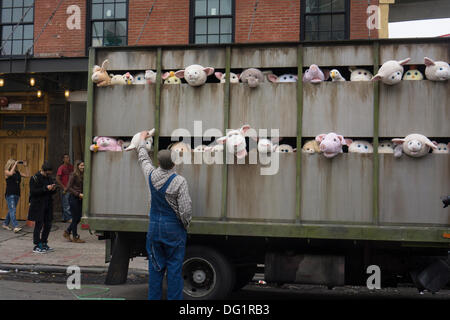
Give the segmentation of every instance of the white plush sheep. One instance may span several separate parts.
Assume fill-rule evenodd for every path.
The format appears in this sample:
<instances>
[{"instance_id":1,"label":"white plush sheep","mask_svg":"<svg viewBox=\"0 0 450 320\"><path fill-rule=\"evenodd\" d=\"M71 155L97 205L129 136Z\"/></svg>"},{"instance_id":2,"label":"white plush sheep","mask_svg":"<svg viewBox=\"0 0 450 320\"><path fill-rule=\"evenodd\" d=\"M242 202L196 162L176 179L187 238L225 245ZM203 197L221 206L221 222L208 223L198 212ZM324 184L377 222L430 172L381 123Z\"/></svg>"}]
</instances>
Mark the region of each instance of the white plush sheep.
<instances>
[{"instance_id":1,"label":"white plush sheep","mask_svg":"<svg viewBox=\"0 0 450 320\"><path fill-rule=\"evenodd\" d=\"M424 60L425 66L426 64L425 74L428 80L437 81L445 81L449 79L450 79L450 67L448 63L443 61L438 61L434 62L431 58L425 57Z\"/></svg>"},{"instance_id":2,"label":"white plush sheep","mask_svg":"<svg viewBox=\"0 0 450 320\"><path fill-rule=\"evenodd\" d=\"M393 142L392 142L388 140L384 140L384 141L379 142L378 149L378 153L390 153L388 154L394 153L394 146Z\"/></svg>"},{"instance_id":3,"label":"white plush sheep","mask_svg":"<svg viewBox=\"0 0 450 320\"><path fill-rule=\"evenodd\" d=\"M410 61L410 57L400 61L390 60L385 62L381 67L376 75L372 77L372 81L376 81L380 80L384 83L388 85L393 85L399 83L402 79L404 69L403 65Z\"/></svg>"},{"instance_id":4,"label":"white plush sheep","mask_svg":"<svg viewBox=\"0 0 450 320\"><path fill-rule=\"evenodd\" d=\"M330 72L330 76L333 82L339 81L337 82L343 82L347 80L340 74L340 72L336 69L332 69Z\"/></svg>"},{"instance_id":5,"label":"white plush sheep","mask_svg":"<svg viewBox=\"0 0 450 320\"><path fill-rule=\"evenodd\" d=\"M362 140L356 140L354 141L350 139L346 139L347 144L349 144L349 145L348 149L349 153L373 153L373 148L372 144L366 141Z\"/></svg>"},{"instance_id":6,"label":"white plush sheep","mask_svg":"<svg viewBox=\"0 0 450 320\"><path fill-rule=\"evenodd\" d=\"M134 149L139 145L140 137L140 132L137 132L133 137L130 144L125 150L125 151L129 151ZM145 148L148 150L146 151L151 151L152 146L153 142L153 136L155 132L155 131L154 127L152 130L148 131L148 132L150 136L146 139L146 143Z\"/></svg>"},{"instance_id":7,"label":"white plush sheep","mask_svg":"<svg viewBox=\"0 0 450 320\"><path fill-rule=\"evenodd\" d=\"M179 78L185 78L185 79L189 85L194 86L199 86L203 85L206 81L208 76L214 73L214 68L210 67L202 67L204 66L194 64L189 66L182 70L179 70L175 72L175 76Z\"/></svg>"},{"instance_id":8,"label":"white plush sheep","mask_svg":"<svg viewBox=\"0 0 450 320\"><path fill-rule=\"evenodd\" d=\"M359 68L349 68L349 70L351 73L350 77L350 81L371 81L372 77L373 77L372 73L368 70Z\"/></svg>"},{"instance_id":9,"label":"white plush sheep","mask_svg":"<svg viewBox=\"0 0 450 320\"><path fill-rule=\"evenodd\" d=\"M419 134L411 134L403 138L396 138L391 140L397 145L394 150L394 156L399 158L402 154L402 152L412 157L420 157L424 156L430 152L430 148L434 149L438 148L428 138L423 135Z\"/></svg>"}]
</instances>

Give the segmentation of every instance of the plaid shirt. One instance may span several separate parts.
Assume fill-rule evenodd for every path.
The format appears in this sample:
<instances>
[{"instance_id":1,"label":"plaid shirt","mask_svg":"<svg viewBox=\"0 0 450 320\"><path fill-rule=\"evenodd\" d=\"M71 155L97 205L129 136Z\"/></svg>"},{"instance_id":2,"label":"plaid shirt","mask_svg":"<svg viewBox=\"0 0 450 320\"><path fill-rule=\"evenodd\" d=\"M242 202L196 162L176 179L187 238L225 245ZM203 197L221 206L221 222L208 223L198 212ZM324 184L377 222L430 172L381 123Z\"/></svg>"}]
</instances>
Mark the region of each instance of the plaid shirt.
<instances>
[{"instance_id":1,"label":"plaid shirt","mask_svg":"<svg viewBox=\"0 0 450 320\"><path fill-rule=\"evenodd\" d=\"M189 195L187 182L185 178L179 175L177 175L168 186L165 197L171 208L173 209L184 226L187 229L191 220L192 214L192 206L191 199ZM169 170L165 170L159 167L157 168L154 167L146 149L145 148L145 141L141 141L136 149L138 154L138 162L146 179L146 183L148 187L150 200L151 202L151 196L149 182L149 177L152 173L151 179L153 186L158 190L162 187L169 177L175 172L175 168Z\"/></svg>"}]
</instances>

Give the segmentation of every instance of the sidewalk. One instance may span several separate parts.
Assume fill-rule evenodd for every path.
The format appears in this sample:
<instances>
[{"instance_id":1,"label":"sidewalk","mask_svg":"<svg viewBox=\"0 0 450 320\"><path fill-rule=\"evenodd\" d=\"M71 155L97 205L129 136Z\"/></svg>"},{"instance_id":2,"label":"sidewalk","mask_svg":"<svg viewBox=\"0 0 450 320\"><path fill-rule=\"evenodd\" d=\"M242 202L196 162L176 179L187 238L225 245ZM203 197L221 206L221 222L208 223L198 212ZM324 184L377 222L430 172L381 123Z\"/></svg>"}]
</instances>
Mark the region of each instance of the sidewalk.
<instances>
[{"instance_id":1,"label":"sidewalk","mask_svg":"<svg viewBox=\"0 0 450 320\"><path fill-rule=\"evenodd\" d=\"M44 254L32 253L33 245L32 237L34 228L26 226L24 221L20 221L19 225L23 227L21 231L17 233L0 228L0 267L28 268L32 266L33 268L48 272L65 270L68 266L75 265L79 266L83 270L93 272L106 272L109 264L105 262L105 240L99 240L94 234L90 234L89 230L81 229L81 222L78 229L81 238L87 243L73 243L66 240L63 236L63 232L70 225L67 223L57 222L53 222L52 229L49 238L48 243L55 251ZM130 261L129 270L141 273L148 270L148 262L143 256ZM1 219L0 223L4 223Z\"/></svg>"}]
</instances>

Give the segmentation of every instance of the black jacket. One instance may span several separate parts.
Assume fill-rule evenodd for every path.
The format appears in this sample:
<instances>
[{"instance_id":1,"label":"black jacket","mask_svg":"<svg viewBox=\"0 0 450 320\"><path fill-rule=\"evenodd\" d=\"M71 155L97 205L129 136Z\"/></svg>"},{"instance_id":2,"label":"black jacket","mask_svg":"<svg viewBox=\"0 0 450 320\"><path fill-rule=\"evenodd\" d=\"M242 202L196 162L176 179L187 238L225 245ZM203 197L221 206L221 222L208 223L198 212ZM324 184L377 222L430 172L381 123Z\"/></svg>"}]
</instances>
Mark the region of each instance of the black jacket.
<instances>
[{"instance_id":1,"label":"black jacket","mask_svg":"<svg viewBox=\"0 0 450 320\"><path fill-rule=\"evenodd\" d=\"M50 217L48 218L53 219L53 201L52 197L56 190L50 192L47 188L47 185L50 185L54 183L53 178L44 176L39 172L30 178L30 205L28 215L28 220L33 221L39 221L43 220L45 216Z\"/></svg>"}]
</instances>

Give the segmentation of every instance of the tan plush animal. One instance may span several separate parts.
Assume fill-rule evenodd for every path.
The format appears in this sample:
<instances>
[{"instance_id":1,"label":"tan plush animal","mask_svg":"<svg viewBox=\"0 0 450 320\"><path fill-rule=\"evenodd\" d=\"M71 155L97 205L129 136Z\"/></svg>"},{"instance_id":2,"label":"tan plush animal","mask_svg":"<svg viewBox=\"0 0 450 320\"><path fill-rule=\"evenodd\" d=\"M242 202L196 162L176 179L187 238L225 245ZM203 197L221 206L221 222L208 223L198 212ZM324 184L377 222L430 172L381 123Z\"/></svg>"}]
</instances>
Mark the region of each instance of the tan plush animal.
<instances>
[{"instance_id":1,"label":"tan plush animal","mask_svg":"<svg viewBox=\"0 0 450 320\"><path fill-rule=\"evenodd\" d=\"M394 145L391 141L385 140L380 142L379 141L378 149L378 153L394 153Z\"/></svg>"},{"instance_id":2,"label":"tan plush animal","mask_svg":"<svg viewBox=\"0 0 450 320\"><path fill-rule=\"evenodd\" d=\"M437 148L433 149L432 153L442 154L446 154L450 153L450 141L448 144L442 143L437 143L436 141L432 141L434 142L432 143L436 145L436 147Z\"/></svg>"},{"instance_id":3,"label":"tan plush animal","mask_svg":"<svg viewBox=\"0 0 450 320\"><path fill-rule=\"evenodd\" d=\"M103 62L101 67L97 65L96 64L93 68L93 73L91 78L94 83L97 84L97 87L109 86L111 83L111 78L108 74L106 70L106 64L110 61L106 60Z\"/></svg>"},{"instance_id":4,"label":"tan plush animal","mask_svg":"<svg viewBox=\"0 0 450 320\"><path fill-rule=\"evenodd\" d=\"M183 142L177 142L173 144L172 143L169 147L169 150L174 151L178 153L184 152L183 153L187 152L191 152L191 147L187 144Z\"/></svg>"},{"instance_id":5,"label":"tan plush animal","mask_svg":"<svg viewBox=\"0 0 450 320\"><path fill-rule=\"evenodd\" d=\"M313 154L316 153L320 153L319 143L315 140L309 140L303 145L302 150L303 153Z\"/></svg>"},{"instance_id":6,"label":"tan plush animal","mask_svg":"<svg viewBox=\"0 0 450 320\"><path fill-rule=\"evenodd\" d=\"M410 61L410 57L400 61L390 60L385 62L381 67L376 75L372 77L372 81L376 81L381 80L385 84L389 85L393 85L399 83L402 79L404 69L403 65Z\"/></svg>"},{"instance_id":7,"label":"tan plush animal","mask_svg":"<svg viewBox=\"0 0 450 320\"><path fill-rule=\"evenodd\" d=\"M402 153L403 152L412 157L420 157L424 156L430 152L430 148L435 149L438 147L426 137L420 134L411 134L403 138L396 138L391 140L397 145L394 150L394 157L401 157Z\"/></svg>"}]
</instances>

